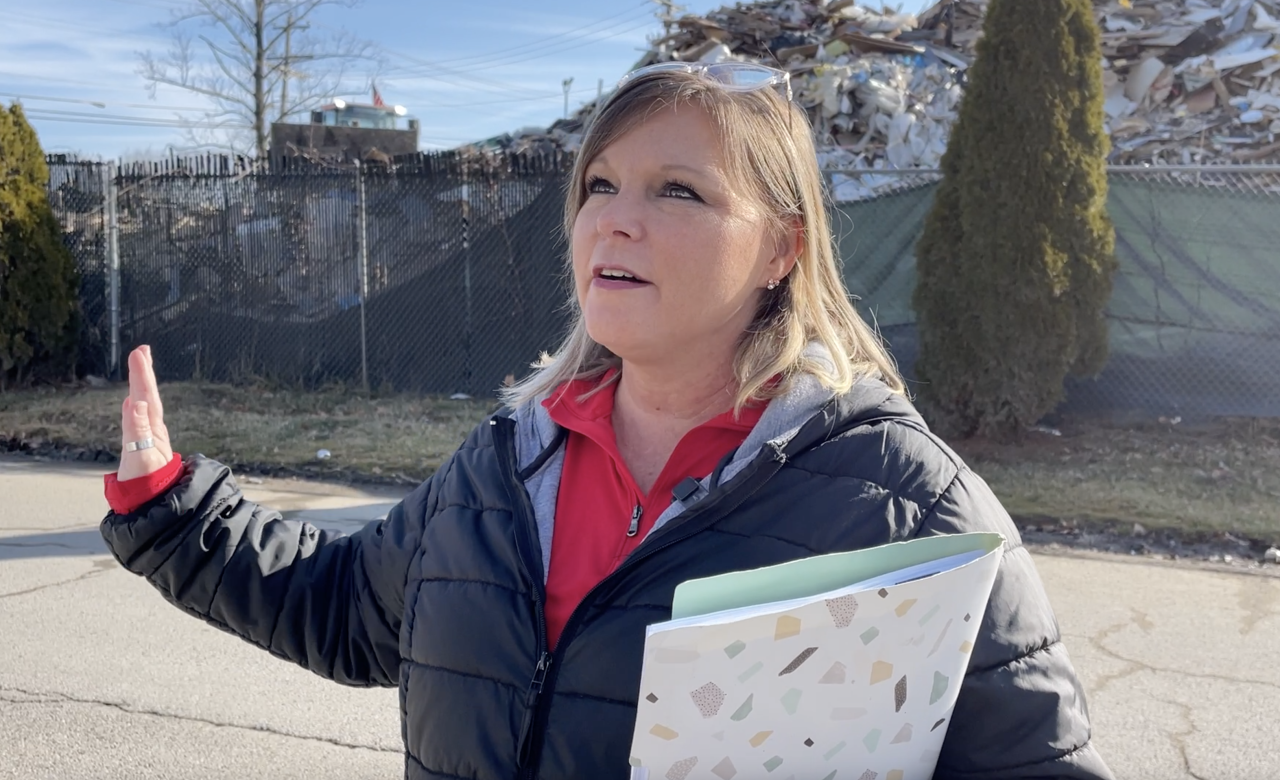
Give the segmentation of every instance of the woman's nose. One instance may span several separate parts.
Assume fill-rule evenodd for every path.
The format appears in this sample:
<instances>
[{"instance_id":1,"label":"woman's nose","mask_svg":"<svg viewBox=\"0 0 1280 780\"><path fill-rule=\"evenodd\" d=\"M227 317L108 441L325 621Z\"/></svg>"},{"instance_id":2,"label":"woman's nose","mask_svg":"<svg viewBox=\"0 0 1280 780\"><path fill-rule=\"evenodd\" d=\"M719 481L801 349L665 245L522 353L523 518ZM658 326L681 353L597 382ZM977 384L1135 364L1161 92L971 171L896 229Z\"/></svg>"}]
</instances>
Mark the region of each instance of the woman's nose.
<instances>
[{"instance_id":1,"label":"woman's nose","mask_svg":"<svg viewBox=\"0 0 1280 780\"><path fill-rule=\"evenodd\" d=\"M633 197L624 191L610 196L597 215L597 229L600 236L605 237L613 236L635 240L643 236L642 205Z\"/></svg>"}]
</instances>

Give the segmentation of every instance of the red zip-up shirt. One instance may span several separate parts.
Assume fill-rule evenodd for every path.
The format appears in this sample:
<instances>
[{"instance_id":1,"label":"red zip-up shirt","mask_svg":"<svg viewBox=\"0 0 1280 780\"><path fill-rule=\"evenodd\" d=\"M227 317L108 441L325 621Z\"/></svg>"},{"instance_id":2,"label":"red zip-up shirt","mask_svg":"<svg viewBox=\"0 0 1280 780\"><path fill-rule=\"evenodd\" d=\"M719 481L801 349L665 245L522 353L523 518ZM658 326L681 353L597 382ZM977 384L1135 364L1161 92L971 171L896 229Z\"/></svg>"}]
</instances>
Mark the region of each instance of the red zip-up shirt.
<instances>
[{"instance_id":1,"label":"red zip-up shirt","mask_svg":"<svg viewBox=\"0 0 1280 780\"><path fill-rule=\"evenodd\" d=\"M106 498L113 512L120 515L131 514L144 505L167 492L178 482L182 475L182 460L180 454L174 453L169 463L155 472L129 480L119 481L114 473L104 475L104 488Z\"/></svg>"},{"instance_id":2,"label":"red zip-up shirt","mask_svg":"<svg viewBox=\"0 0 1280 780\"><path fill-rule=\"evenodd\" d=\"M687 477L702 479L711 473L725 455L740 446L762 415L767 404L750 404L736 420L731 410L692 429L680 440L648 494L640 490L620 454L612 424L616 382L583 401L579 398L609 376L599 380L580 380L568 383L543 402L553 420L568 431L562 475L557 499L545 609L549 643L554 648L574 609L596 584L612 572L641 542L673 500L672 490Z\"/></svg>"}]
</instances>

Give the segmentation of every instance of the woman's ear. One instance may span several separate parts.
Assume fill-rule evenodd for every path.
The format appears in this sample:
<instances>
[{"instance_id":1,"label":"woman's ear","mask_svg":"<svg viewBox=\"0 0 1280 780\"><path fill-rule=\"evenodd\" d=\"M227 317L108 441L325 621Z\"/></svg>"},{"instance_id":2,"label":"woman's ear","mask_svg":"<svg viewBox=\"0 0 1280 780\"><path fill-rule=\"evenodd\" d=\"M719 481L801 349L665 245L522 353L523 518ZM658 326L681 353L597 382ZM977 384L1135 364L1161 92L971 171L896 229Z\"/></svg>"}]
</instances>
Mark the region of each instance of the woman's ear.
<instances>
[{"instance_id":1,"label":"woman's ear","mask_svg":"<svg viewBox=\"0 0 1280 780\"><path fill-rule=\"evenodd\" d=\"M799 217L792 217L787 221L782 229L777 232L775 240L775 252L768 265L768 275L770 279L781 281L791 273L799 257L805 249L805 234L803 222Z\"/></svg>"}]
</instances>

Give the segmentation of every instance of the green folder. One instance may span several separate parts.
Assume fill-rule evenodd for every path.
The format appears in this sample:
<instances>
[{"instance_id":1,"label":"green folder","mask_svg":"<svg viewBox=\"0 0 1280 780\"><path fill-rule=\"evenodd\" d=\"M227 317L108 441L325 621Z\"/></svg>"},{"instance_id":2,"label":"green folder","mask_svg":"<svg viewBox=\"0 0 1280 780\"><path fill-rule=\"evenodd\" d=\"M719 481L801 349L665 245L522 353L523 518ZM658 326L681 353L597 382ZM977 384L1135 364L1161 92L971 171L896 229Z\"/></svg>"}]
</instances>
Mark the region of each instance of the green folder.
<instances>
[{"instance_id":1,"label":"green folder","mask_svg":"<svg viewBox=\"0 0 1280 780\"><path fill-rule=\"evenodd\" d=\"M808 598L903 569L971 552L990 553L1005 543L1004 537L996 533L967 533L927 537L860 550L817 556L753 570L735 572L685 582L678 586L674 595L672 621L727 610L801 598Z\"/></svg>"}]
</instances>

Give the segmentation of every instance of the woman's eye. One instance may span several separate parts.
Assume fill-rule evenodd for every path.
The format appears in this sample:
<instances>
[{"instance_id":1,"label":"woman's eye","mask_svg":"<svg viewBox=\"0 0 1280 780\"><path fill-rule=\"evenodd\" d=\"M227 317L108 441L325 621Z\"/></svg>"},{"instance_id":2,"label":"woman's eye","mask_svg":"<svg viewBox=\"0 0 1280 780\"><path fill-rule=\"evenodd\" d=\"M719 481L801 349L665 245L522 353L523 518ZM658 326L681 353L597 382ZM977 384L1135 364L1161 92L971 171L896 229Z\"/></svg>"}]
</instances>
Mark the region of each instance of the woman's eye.
<instances>
[{"instance_id":1,"label":"woman's eye","mask_svg":"<svg viewBox=\"0 0 1280 780\"><path fill-rule=\"evenodd\" d=\"M669 182L664 188L666 194L680 199L701 200L701 199L693 188L687 185L677 182Z\"/></svg>"},{"instance_id":2,"label":"woman's eye","mask_svg":"<svg viewBox=\"0 0 1280 780\"><path fill-rule=\"evenodd\" d=\"M613 191L613 186L605 179L598 177L593 177L586 182L586 189L588 193L609 193Z\"/></svg>"}]
</instances>

